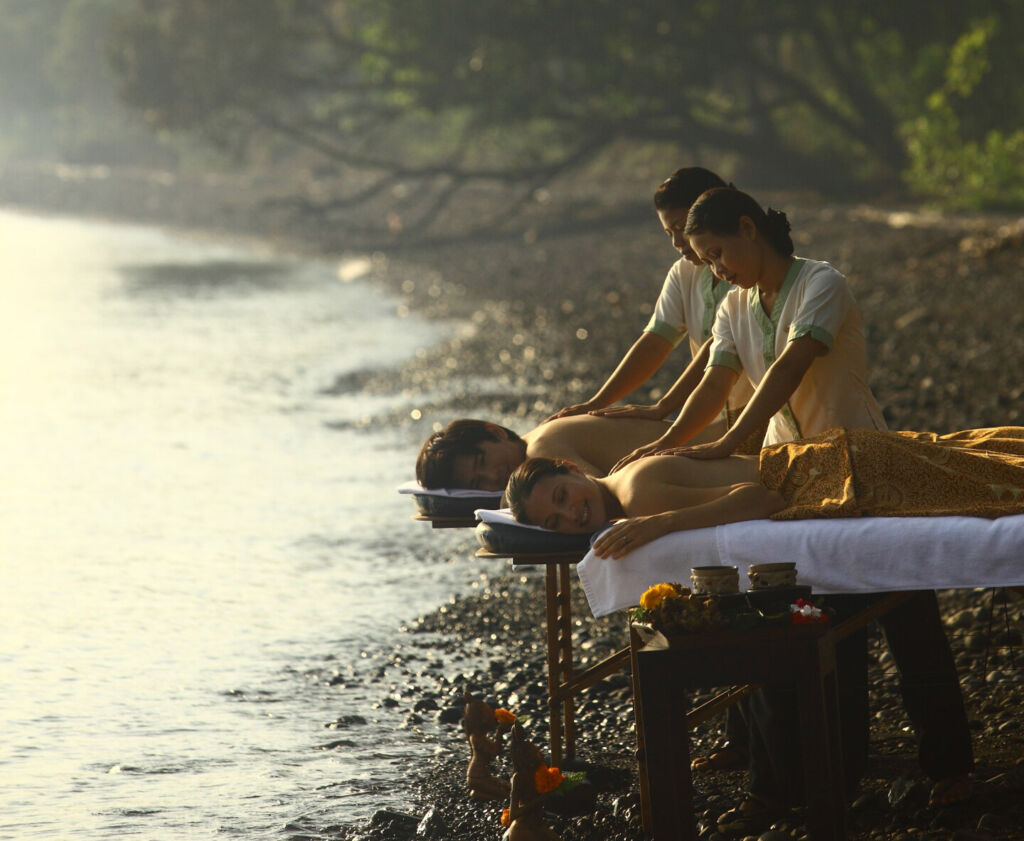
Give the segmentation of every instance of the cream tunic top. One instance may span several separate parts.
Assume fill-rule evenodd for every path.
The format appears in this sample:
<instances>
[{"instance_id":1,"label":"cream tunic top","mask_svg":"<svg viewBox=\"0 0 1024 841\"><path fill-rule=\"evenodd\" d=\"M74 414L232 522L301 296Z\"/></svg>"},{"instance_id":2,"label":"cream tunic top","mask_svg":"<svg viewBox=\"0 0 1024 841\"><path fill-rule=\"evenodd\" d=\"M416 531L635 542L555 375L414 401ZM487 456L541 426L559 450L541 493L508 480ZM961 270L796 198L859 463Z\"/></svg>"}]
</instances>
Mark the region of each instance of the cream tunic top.
<instances>
[{"instance_id":1,"label":"cream tunic top","mask_svg":"<svg viewBox=\"0 0 1024 841\"><path fill-rule=\"evenodd\" d=\"M887 429L882 412L867 384L865 343L860 312L842 274L826 262L797 258L791 267L778 294L771 316L767 315L760 302L757 288L731 290L719 307L713 329L714 336L709 365L725 365L758 385L788 342L808 334L826 346L829 352L815 359L785 406L771 418L763 445L768 446L818 434L835 427Z\"/></svg>"},{"instance_id":2,"label":"cream tunic top","mask_svg":"<svg viewBox=\"0 0 1024 841\"><path fill-rule=\"evenodd\" d=\"M680 344L684 336L688 337L691 354L695 358L703 344L711 335L717 309L731 288L727 282L715 282L709 266L695 266L684 259L679 259L670 269L666 277L653 314L644 331L654 333L669 341L674 347ZM731 391L726 407L733 420L750 399L754 389L748 378L741 376Z\"/></svg>"}]
</instances>

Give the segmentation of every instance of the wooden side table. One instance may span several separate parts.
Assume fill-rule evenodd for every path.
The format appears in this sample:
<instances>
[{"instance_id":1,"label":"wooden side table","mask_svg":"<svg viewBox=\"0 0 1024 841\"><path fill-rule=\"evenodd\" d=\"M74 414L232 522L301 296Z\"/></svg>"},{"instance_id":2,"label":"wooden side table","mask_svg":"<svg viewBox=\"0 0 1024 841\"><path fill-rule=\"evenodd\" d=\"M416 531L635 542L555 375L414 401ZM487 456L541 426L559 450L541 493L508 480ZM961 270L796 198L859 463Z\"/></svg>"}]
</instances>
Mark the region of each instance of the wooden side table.
<instances>
[{"instance_id":1,"label":"wooden side table","mask_svg":"<svg viewBox=\"0 0 1024 841\"><path fill-rule=\"evenodd\" d=\"M782 685L796 688L799 708L803 765L809 836L816 841L842 841L845 837L845 798L835 676L834 640L828 626L818 624L764 628L741 632L729 631L687 634L668 638L656 632L634 637L639 737L641 786L649 798L650 828L655 841L697 840L690 766L689 734L686 714L688 693L692 690L741 684Z\"/></svg>"}]
</instances>

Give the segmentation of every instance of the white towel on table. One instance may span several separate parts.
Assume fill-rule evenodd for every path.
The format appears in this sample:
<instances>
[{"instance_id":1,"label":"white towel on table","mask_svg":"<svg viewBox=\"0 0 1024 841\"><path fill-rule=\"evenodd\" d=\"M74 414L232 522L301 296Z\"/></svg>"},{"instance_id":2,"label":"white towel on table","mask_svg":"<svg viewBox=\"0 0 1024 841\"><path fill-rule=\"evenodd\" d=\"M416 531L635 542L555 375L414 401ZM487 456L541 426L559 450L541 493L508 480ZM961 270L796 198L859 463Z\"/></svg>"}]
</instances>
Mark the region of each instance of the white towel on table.
<instances>
[{"instance_id":1,"label":"white towel on table","mask_svg":"<svg viewBox=\"0 0 1024 841\"><path fill-rule=\"evenodd\" d=\"M644 590L657 583L678 582L688 586L691 567L705 565L737 565L742 586L750 563L796 562L799 584L811 586L814 593L845 593L932 589L954 589L1024 585L1024 514L990 520L970 517L859 518L788 521L757 520L669 534L617 560L598 558L591 550L576 568L594 616L602 616L637 604Z\"/></svg>"}]
</instances>

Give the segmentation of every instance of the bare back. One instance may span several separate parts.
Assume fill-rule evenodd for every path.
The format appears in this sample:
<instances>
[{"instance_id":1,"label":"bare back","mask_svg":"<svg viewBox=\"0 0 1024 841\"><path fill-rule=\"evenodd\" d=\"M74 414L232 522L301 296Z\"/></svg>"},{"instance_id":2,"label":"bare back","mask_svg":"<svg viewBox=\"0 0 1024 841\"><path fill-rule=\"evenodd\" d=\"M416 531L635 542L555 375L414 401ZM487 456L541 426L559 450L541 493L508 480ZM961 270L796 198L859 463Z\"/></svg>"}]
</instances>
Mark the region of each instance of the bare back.
<instances>
[{"instance_id":1,"label":"bare back","mask_svg":"<svg viewBox=\"0 0 1024 841\"><path fill-rule=\"evenodd\" d=\"M661 437L669 427L669 422L632 418L611 418L588 415L576 415L547 422L523 436L527 444L527 456L566 459L573 462L589 475L604 476L616 462L636 449ZM706 429L694 442L717 440L722 431L716 423Z\"/></svg>"},{"instance_id":2,"label":"bare back","mask_svg":"<svg viewBox=\"0 0 1024 841\"><path fill-rule=\"evenodd\" d=\"M681 456L652 456L635 461L603 481L622 506L627 517L641 516L697 506L726 496L736 485L758 483L758 459L754 456L734 455L724 459L704 460L691 459Z\"/></svg>"}]
</instances>

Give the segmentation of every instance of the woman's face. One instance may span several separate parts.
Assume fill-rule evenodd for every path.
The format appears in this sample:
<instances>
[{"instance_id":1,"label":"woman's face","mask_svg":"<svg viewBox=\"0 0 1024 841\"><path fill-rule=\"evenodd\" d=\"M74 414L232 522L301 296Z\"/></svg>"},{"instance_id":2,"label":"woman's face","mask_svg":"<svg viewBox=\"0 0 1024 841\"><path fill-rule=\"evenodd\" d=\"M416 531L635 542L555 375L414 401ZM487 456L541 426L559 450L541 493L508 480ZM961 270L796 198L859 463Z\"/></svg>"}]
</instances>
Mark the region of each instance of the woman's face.
<instances>
[{"instance_id":1,"label":"woman's face","mask_svg":"<svg viewBox=\"0 0 1024 841\"><path fill-rule=\"evenodd\" d=\"M674 248L679 252L681 256L693 265L701 265L701 261L693 251L687 239L682 232L686 223L689 207L677 208L658 209L657 214L664 230L671 239Z\"/></svg>"},{"instance_id":2,"label":"woman's face","mask_svg":"<svg viewBox=\"0 0 1024 841\"><path fill-rule=\"evenodd\" d=\"M751 220L743 216L740 221L740 229L736 234L722 235L707 232L695 234L689 237L690 246L700 261L708 264L716 277L744 289L749 289L756 285L761 274L762 262L762 253L758 244L756 228Z\"/></svg>"},{"instance_id":3,"label":"woman's face","mask_svg":"<svg viewBox=\"0 0 1024 841\"><path fill-rule=\"evenodd\" d=\"M606 523L607 519L603 498L599 487L592 479L577 471L547 476L536 483L525 502L525 510L530 522L555 531L572 534L585 534L594 532Z\"/></svg>"}]
</instances>

